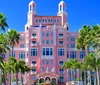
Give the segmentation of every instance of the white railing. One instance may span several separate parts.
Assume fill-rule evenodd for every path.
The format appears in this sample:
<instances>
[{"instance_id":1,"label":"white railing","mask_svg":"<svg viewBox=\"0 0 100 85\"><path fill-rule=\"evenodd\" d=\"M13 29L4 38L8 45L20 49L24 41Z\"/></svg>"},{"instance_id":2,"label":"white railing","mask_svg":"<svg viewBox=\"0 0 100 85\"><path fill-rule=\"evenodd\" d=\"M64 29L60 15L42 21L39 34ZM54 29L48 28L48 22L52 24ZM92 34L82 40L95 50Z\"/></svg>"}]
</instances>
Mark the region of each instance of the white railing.
<instances>
[{"instance_id":1,"label":"white railing","mask_svg":"<svg viewBox=\"0 0 100 85\"><path fill-rule=\"evenodd\" d=\"M31 66L37 66L37 64L31 64Z\"/></svg>"}]
</instances>

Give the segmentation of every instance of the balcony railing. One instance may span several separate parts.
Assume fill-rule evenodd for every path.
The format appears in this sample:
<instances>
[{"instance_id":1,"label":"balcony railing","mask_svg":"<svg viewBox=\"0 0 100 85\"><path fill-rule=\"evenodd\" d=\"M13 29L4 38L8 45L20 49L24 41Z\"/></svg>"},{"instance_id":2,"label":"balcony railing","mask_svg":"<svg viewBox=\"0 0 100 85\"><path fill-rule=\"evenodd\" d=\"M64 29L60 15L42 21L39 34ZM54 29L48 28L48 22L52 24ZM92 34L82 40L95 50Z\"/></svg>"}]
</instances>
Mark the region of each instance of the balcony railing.
<instances>
[{"instance_id":1,"label":"balcony railing","mask_svg":"<svg viewBox=\"0 0 100 85\"><path fill-rule=\"evenodd\" d=\"M36 36L32 36L32 39L36 39L38 37Z\"/></svg>"},{"instance_id":2,"label":"balcony railing","mask_svg":"<svg viewBox=\"0 0 100 85\"><path fill-rule=\"evenodd\" d=\"M31 64L31 66L37 66L37 64Z\"/></svg>"},{"instance_id":3,"label":"balcony railing","mask_svg":"<svg viewBox=\"0 0 100 85\"><path fill-rule=\"evenodd\" d=\"M63 36L59 36L59 39L63 39L65 37Z\"/></svg>"},{"instance_id":4,"label":"balcony railing","mask_svg":"<svg viewBox=\"0 0 100 85\"><path fill-rule=\"evenodd\" d=\"M31 71L31 75L34 74L36 74L36 72Z\"/></svg>"},{"instance_id":5,"label":"balcony railing","mask_svg":"<svg viewBox=\"0 0 100 85\"><path fill-rule=\"evenodd\" d=\"M31 46L37 46L37 44L36 43L32 43Z\"/></svg>"},{"instance_id":6,"label":"balcony railing","mask_svg":"<svg viewBox=\"0 0 100 85\"><path fill-rule=\"evenodd\" d=\"M64 46L64 43L59 43L59 46Z\"/></svg>"},{"instance_id":7,"label":"balcony railing","mask_svg":"<svg viewBox=\"0 0 100 85\"><path fill-rule=\"evenodd\" d=\"M64 74L64 71L60 71L59 74Z\"/></svg>"}]
</instances>

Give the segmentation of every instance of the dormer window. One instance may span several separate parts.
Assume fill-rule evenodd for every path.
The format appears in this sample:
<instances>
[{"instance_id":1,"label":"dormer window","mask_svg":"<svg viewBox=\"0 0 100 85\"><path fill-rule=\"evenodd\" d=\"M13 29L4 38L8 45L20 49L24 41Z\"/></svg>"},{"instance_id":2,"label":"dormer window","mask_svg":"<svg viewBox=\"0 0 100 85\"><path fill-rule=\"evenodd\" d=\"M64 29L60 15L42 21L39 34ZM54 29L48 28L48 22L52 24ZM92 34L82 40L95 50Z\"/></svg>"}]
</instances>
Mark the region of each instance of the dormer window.
<instances>
[{"instance_id":1,"label":"dormer window","mask_svg":"<svg viewBox=\"0 0 100 85\"><path fill-rule=\"evenodd\" d=\"M67 28L67 32L69 30L68 26Z\"/></svg>"},{"instance_id":2,"label":"dormer window","mask_svg":"<svg viewBox=\"0 0 100 85\"><path fill-rule=\"evenodd\" d=\"M36 19L36 22L38 22L38 19Z\"/></svg>"},{"instance_id":3,"label":"dormer window","mask_svg":"<svg viewBox=\"0 0 100 85\"><path fill-rule=\"evenodd\" d=\"M45 22L44 18L42 21Z\"/></svg>"},{"instance_id":4,"label":"dormer window","mask_svg":"<svg viewBox=\"0 0 100 85\"><path fill-rule=\"evenodd\" d=\"M59 22L59 19L57 19L57 22Z\"/></svg>"},{"instance_id":5,"label":"dormer window","mask_svg":"<svg viewBox=\"0 0 100 85\"><path fill-rule=\"evenodd\" d=\"M54 19L54 22L56 22L56 19Z\"/></svg>"}]
</instances>

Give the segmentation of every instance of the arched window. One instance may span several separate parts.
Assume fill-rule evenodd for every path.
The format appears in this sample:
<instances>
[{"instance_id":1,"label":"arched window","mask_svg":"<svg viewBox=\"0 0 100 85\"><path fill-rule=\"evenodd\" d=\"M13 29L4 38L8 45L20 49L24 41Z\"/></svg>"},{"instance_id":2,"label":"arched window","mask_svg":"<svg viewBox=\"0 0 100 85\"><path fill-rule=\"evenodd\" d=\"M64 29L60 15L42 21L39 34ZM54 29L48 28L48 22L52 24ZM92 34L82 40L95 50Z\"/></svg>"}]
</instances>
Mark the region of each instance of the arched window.
<instances>
[{"instance_id":1,"label":"arched window","mask_svg":"<svg viewBox=\"0 0 100 85\"><path fill-rule=\"evenodd\" d=\"M60 11L62 11L62 5L60 5Z\"/></svg>"},{"instance_id":2,"label":"arched window","mask_svg":"<svg viewBox=\"0 0 100 85\"><path fill-rule=\"evenodd\" d=\"M68 26L67 28L67 32L69 30Z\"/></svg>"},{"instance_id":3,"label":"arched window","mask_svg":"<svg viewBox=\"0 0 100 85\"><path fill-rule=\"evenodd\" d=\"M30 11L32 11L32 6L30 4Z\"/></svg>"}]
</instances>

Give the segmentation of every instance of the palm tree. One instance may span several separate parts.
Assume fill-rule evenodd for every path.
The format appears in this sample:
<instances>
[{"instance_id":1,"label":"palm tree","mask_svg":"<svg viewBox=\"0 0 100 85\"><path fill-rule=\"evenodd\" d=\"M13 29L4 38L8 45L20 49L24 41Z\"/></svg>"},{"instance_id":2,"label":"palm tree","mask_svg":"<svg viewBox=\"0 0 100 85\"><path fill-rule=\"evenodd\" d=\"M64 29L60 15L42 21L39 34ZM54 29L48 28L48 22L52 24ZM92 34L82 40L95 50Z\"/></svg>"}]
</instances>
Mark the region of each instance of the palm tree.
<instances>
[{"instance_id":1,"label":"palm tree","mask_svg":"<svg viewBox=\"0 0 100 85\"><path fill-rule=\"evenodd\" d=\"M23 83L22 72L24 75L25 71L25 61L24 60L20 60L18 61L19 65L19 70L21 74L21 85L23 85Z\"/></svg>"},{"instance_id":2,"label":"palm tree","mask_svg":"<svg viewBox=\"0 0 100 85\"><path fill-rule=\"evenodd\" d=\"M65 69L67 69L67 83L69 80L69 75L68 77L69 73L69 68L70 70L71 66L70 62L65 62L62 68Z\"/></svg>"},{"instance_id":3,"label":"palm tree","mask_svg":"<svg viewBox=\"0 0 100 85\"><path fill-rule=\"evenodd\" d=\"M64 66L63 67L64 69L69 68L71 71L71 80L72 78L72 71L78 70L77 71L78 74L79 72L80 67L81 69L81 63L76 60L78 59L70 59L69 62L65 62Z\"/></svg>"},{"instance_id":4,"label":"palm tree","mask_svg":"<svg viewBox=\"0 0 100 85\"><path fill-rule=\"evenodd\" d=\"M2 57L0 57L0 85L2 85L2 71L4 68L3 69L4 61Z\"/></svg>"},{"instance_id":5,"label":"palm tree","mask_svg":"<svg viewBox=\"0 0 100 85\"><path fill-rule=\"evenodd\" d=\"M8 40L10 45L12 49L12 56L13 58L13 53L14 47L16 43L19 43L20 38L20 34L15 30L10 30L8 33Z\"/></svg>"},{"instance_id":6,"label":"palm tree","mask_svg":"<svg viewBox=\"0 0 100 85\"><path fill-rule=\"evenodd\" d=\"M9 50L7 38L5 34L0 34L0 60L3 61L1 57L2 57L2 53L4 53L8 50ZM2 73L2 68L0 68L0 77L1 78L3 78L1 77ZM0 80L0 84L1 83L1 79L0 78ZM2 65L2 62L1 63Z\"/></svg>"},{"instance_id":7,"label":"palm tree","mask_svg":"<svg viewBox=\"0 0 100 85\"><path fill-rule=\"evenodd\" d=\"M84 61L91 69L91 70L95 72L95 78L93 79L96 79L96 68L98 67L100 69L99 65L100 67L100 58L97 59L94 53L90 53L87 57L85 57ZM95 84L96 85L96 81Z\"/></svg>"},{"instance_id":8,"label":"palm tree","mask_svg":"<svg viewBox=\"0 0 100 85\"><path fill-rule=\"evenodd\" d=\"M0 13L0 29L4 31L5 31L5 28L8 27L7 20L4 14L2 13Z\"/></svg>"},{"instance_id":9,"label":"palm tree","mask_svg":"<svg viewBox=\"0 0 100 85\"><path fill-rule=\"evenodd\" d=\"M29 71L30 73L31 68L30 70L29 66L25 65L26 66L21 67L21 85L23 85L23 79L22 74L25 74L26 72L26 75Z\"/></svg>"},{"instance_id":10,"label":"palm tree","mask_svg":"<svg viewBox=\"0 0 100 85\"><path fill-rule=\"evenodd\" d=\"M16 63L17 61L14 57L10 57L8 61L8 65L10 65L6 68L8 68L8 71L10 75L10 85L11 85L12 81L12 72L16 71L15 70L16 65L17 67Z\"/></svg>"}]
</instances>

